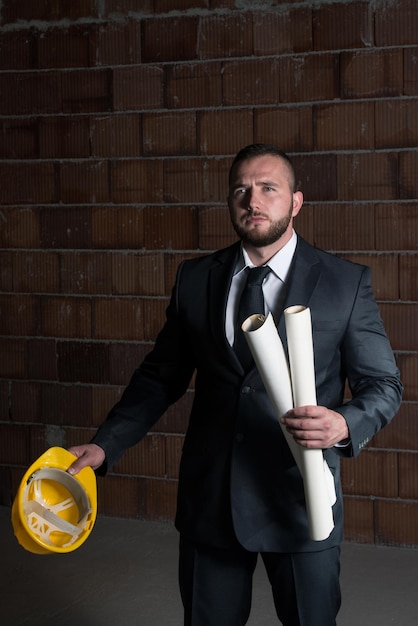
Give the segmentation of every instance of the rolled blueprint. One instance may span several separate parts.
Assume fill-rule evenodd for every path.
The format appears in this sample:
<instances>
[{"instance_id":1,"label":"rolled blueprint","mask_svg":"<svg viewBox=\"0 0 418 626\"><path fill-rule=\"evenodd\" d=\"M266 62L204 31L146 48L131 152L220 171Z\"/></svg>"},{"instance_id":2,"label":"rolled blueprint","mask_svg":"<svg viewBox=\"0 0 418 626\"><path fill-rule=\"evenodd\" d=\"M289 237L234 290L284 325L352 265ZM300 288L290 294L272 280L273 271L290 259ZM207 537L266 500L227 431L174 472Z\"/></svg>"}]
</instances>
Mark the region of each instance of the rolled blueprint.
<instances>
[{"instance_id":1,"label":"rolled blueprint","mask_svg":"<svg viewBox=\"0 0 418 626\"><path fill-rule=\"evenodd\" d=\"M278 419L293 407L307 404L316 405L316 395L310 310L303 307L291 307L285 311L285 317L289 356L289 365L271 314L266 317L262 315L252 315L244 321L242 327L255 362ZM335 501L335 492L331 473L324 460L322 450L318 449L306 449L298 445L282 425L282 430L303 479L310 535L313 540L322 541L329 536L334 526L332 511L332 505Z\"/></svg>"}]
</instances>

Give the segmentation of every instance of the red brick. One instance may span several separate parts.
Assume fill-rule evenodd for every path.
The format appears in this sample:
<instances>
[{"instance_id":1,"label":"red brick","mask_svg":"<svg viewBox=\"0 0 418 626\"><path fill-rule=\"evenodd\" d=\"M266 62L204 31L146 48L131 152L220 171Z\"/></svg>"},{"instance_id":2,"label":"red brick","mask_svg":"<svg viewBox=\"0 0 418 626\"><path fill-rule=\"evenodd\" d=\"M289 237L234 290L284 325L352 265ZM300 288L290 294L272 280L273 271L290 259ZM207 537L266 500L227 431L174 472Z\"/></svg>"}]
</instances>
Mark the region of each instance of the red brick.
<instances>
[{"instance_id":1,"label":"red brick","mask_svg":"<svg viewBox=\"0 0 418 626\"><path fill-rule=\"evenodd\" d=\"M374 38L374 27L373 14L367 2L356 2L347 4L343 3L342 4L334 3L330 5L321 6L315 9L313 15L313 37L316 50L359 48L375 45Z\"/></svg>"},{"instance_id":2,"label":"red brick","mask_svg":"<svg viewBox=\"0 0 418 626\"><path fill-rule=\"evenodd\" d=\"M130 159L128 160L117 160L112 163L111 174L111 198L114 202L119 203L139 202L144 203L160 203L163 199L163 165L160 160Z\"/></svg>"},{"instance_id":3,"label":"red brick","mask_svg":"<svg viewBox=\"0 0 418 626\"><path fill-rule=\"evenodd\" d=\"M35 339L27 340L27 378L35 380L57 380L57 348L55 340L51 339Z\"/></svg>"},{"instance_id":4,"label":"red brick","mask_svg":"<svg viewBox=\"0 0 418 626\"><path fill-rule=\"evenodd\" d=\"M135 207L94 207L92 214L92 241L95 248L118 248L116 249L131 248L138 249L144 247L144 233L143 208L134 206Z\"/></svg>"},{"instance_id":5,"label":"red brick","mask_svg":"<svg viewBox=\"0 0 418 626\"><path fill-rule=\"evenodd\" d=\"M382 300L398 300L399 296L399 266L397 254L373 254L344 252L343 257L354 262L369 266L372 272L372 287L377 299Z\"/></svg>"},{"instance_id":6,"label":"red brick","mask_svg":"<svg viewBox=\"0 0 418 626\"><path fill-rule=\"evenodd\" d=\"M404 385L404 390L403 399L406 401L418 401L418 354L409 352L407 353L402 353L397 355L397 361L401 374L401 379Z\"/></svg>"},{"instance_id":7,"label":"red brick","mask_svg":"<svg viewBox=\"0 0 418 626\"><path fill-rule=\"evenodd\" d=\"M163 103L163 71L160 67L143 65L136 67L122 67L113 69L113 100L114 110L117 111L160 108Z\"/></svg>"},{"instance_id":8,"label":"red brick","mask_svg":"<svg viewBox=\"0 0 418 626\"><path fill-rule=\"evenodd\" d=\"M4 248L38 248L40 244L40 236L39 215L38 211L28 208L18 208L12 209L2 208L1 213L0 246ZM1 263L3 270L6 264Z\"/></svg>"},{"instance_id":9,"label":"red brick","mask_svg":"<svg viewBox=\"0 0 418 626\"><path fill-rule=\"evenodd\" d=\"M124 387L108 387L98 386L96 387L92 387L92 403L90 419L93 425L98 426L102 423L107 416L111 408L120 398ZM126 385L129 379L126 379ZM81 419L79 424L82 424ZM112 358L110 358L111 362L112 364Z\"/></svg>"},{"instance_id":10,"label":"red brick","mask_svg":"<svg viewBox=\"0 0 418 626\"><path fill-rule=\"evenodd\" d=\"M340 96L339 89L339 55L328 53L315 55L305 55L289 56L283 57L280 66L280 98L281 102L305 102L335 99Z\"/></svg>"},{"instance_id":11,"label":"red brick","mask_svg":"<svg viewBox=\"0 0 418 626\"><path fill-rule=\"evenodd\" d=\"M0 35L0 70L20 70L31 69L33 66L33 36L26 30L20 30L16 31L3 31Z\"/></svg>"},{"instance_id":12,"label":"red brick","mask_svg":"<svg viewBox=\"0 0 418 626\"><path fill-rule=\"evenodd\" d=\"M344 496L344 536L346 541L351 541L361 543L374 544L374 502L370 499L362 498L358 498L350 496Z\"/></svg>"},{"instance_id":13,"label":"red brick","mask_svg":"<svg viewBox=\"0 0 418 626\"><path fill-rule=\"evenodd\" d=\"M399 493L400 497L404 499L411 499L416 500L416 496L418 492L418 452L407 453L405 452L399 455L399 484L400 482Z\"/></svg>"},{"instance_id":14,"label":"red brick","mask_svg":"<svg viewBox=\"0 0 418 626\"><path fill-rule=\"evenodd\" d=\"M91 32L90 43L91 65L107 66L137 64L141 63L141 21L125 20L121 22L108 22L104 24L95 25ZM142 4L141 2L141 11L143 11Z\"/></svg>"},{"instance_id":15,"label":"red brick","mask_svg":"<svg viewBox=\"0 0 418 626\"><path fill-rule=\"evenodd\" d=\"M177 249L181 250L198 248L198 210L193 206L188 206L184 207L180 206L161 206L155 207L151 206L145 208L143 213L144 223L144 245L147 250L170 250Z\"/></svg>"},{"instance_id":16,"label":"red brick","mask_svg":"<svg viewBox=\"0 0 418 626\"><path fill-rule=\"evenodd\" d=\"M377 541L384 545L409 546L414 547L418 545L418 526L416 522L418 518L418 502L411 502L383 500L376 501L376 529Z\"/></svg>"},{"instance_id":17,"label":"red brick","mask_svg":"<svg viewBox=\"0 0 418 626\"><path fill-rule=\"evenodd\" d=\"M374 212L374 208L372 205L344 204L340 203L322 204L318 203L314 209L314 240L316 245L327 250L350 250L354 242L357 250L366 250L375 249L374 226L375 217Z\"/></svg>"},{"instance_id":18,"label":"red brick","mask_svg":"<svg viewBox=\"0 0 418 626\"><path fill-rule=\"evenodd\" d=\"M60 193L61 201L65 203L75 203L79 204L90 203L98 203L109 202L109 164L105 161L73 161L60 163Z\"/></svg>"},{"instance_id":19,"label":"red brick","mask_svg":"<svg viewBox=\"0 0 418 626\"><path fill-rule=\"evenodd\" d=\"M23 339L18 339L0 338L0 351L2 358L0 361L0 377L8 379L22 379L27 378L26 359L26 341Z\"/></svg>"},{"instance_id":20,"label":"red brick","mask_svg":"<svg viewBox=\"0 0 418 626\"><path fill-rule=\"evenodd\" d=\"M113 385L121 385L126 386L129 382L133 374L145 357L150 351L152 347L150 344L138 343L130 341L126 343L118 341L109 345L109 382ZM107 406L106 414L113 405L113 403Z\"/></svg>"},{"instance_id":21,"label":"red brick","mask_svg":"<svg viewBox=\"0 0 418 626\"><path fill-rule=\"evenodd\" d=\"M118 157L137 156L141 154L141 145L140 118L139 114L122 114L118 115L109 115L101 117L95 117L91 119L90 124L91 154L97 157Z\"/></svg>"},{"instance_id":22,"label":"red brick","mask_svg":"<svg viewBox=\"0 0 418 626\"><path fill-rule=\"evenodd\" d=\"M81 69L61 73L62 93L62 112L69 113L106 112L112 110L111 92L112 94L112 75L110 70L106 69Z\"/></svg>"},{"instance_id":23,"label":"red brick","mask_svg":"<svg viewBox=\"0 0 418 626\"><path fill-rule=\"evenodd\" d=\"M0 129L2 140L0 144L0 158L5 159L33 159L39 157L38 140L38 120L31 118L24 118L22 119L6 119L0 122Z\"/></svg>"},{"instance_id":24,"label":"red brick","mask_svg":"<svg viewBox=\"0 0 418 626\"><path fill-rule=\"evenodd\" d=\"M209 159L174 159L172 160L166 160L164 164L164 197L165 201L178 203L189 202L193 203L210 202L219 200L219 173L217 161ZM226 188L223 196L226 197Z\"/></svg>"},{"instance_id":25,"label":"red brick","mask_svg":"<svg viewBox=\"0 0 418 626\"><path fill-rule=\"evenodd\" d=\"M2 424L0 427L1 431L0 444L0 457L2 460L2 465L10 465L25 464L27 459L28 447L28 429L19 425L12 425Z\"/></svg>"},{"instance_id":26,"label":"red brick","mask_svg":"<svg viewBox=\"0 0 418 626\"><path fill-rule=\"evenodd\" d=\"M43 418L41 407L41 385L37 383L26 381L13 381L11 385L11 407L10 411L11 419L14 423L30 423L41 422Z\"/></svg>"},{"instance_id":27,"label":"red brick","mask_svg":"<svg viewBox=\"0 0 418 626\"><path fill-rule=\"evenodd\" d=\"M319 105L314 108L314 126L315 146L319 151L340 150L364 150L373 149L375 144L374 137L374 105L370 102L356 102L344 103L337 104Z\"/></svg>"},{"instance_id":28,"label":"red brick","mask_svg":"<svg viewBox=\"0 0 418 626\"><path fill-rule=\"evenodd\" d=\"M220 62L215 62L211 63L185 64L175 64L167 68L166 91L166 100L168 108L196 108L220 106L222 101L222 66Z\"/></svg>"},{"instance_id":29,"label":"red brick","mask_svg":"<svg viewBox=\"0 0 418 626\"><path fill-rule=\"evenodd\" d=\"M173 520L175 515L177 498L177 481L171 480L147 479L145 493L145 511L146 519L157 521L164 521Z\"/></svg>"},{"instance_id":30,"label":"red brick","mask_svg":"<svg viewBox=\"0 0 418 626\"><path fill-rule=\"evenodd\" d=\"M40 292L53 293L59 291L59 260L57 254L48 252L40 252L23 251L14 253L13 258L13 270L14 290L17 292L28 292L33 293Z\"/></svg>"},{"instance_id":31,"label":"red brick","mask_svg":"<svg viewBox=\"0 0 418 626\"><path fill-rule=\"evenodd\" d=\"M60 281L61 291L66 294L98 294L109 293L111 290L111 257L100 253L90 252L70 252L60 255Z\"/></svg>"},{"instance_id":32,"label":"red brick","mask_svg":"<svg viewBox=\"0 0 418 626\"><path fill-rule=\"evenodd\" d=\"M403 95L403 63L402 50L398 49L382 50L375 49L358 52L342 52L341 57L341 97L345 98L390 97Z\"/></svg>"},{"instance_id":33,"label":"red brick","mask_svg":"<svg viewBox=\"0 0 418 626\"><path fill-rule=\"evenodd\" d=\"M4 252L0 251L0 290L6 292L10 292L14 291L13 278L13 264L14 256L8 251Z\"/></svg>"},{"instance_id":34,"label":"red brick","mask_svg":"<svg viewBox=\"0 0 418 626\"><path fill-rule=\"evenodd\" d=\"M198 248L202 250L215 250L230 245L237 240L238 237L232 227L226 203L221 207L213 206L199 208L199 243Z\"/></svg>"},{"instance_id":35,"label":"red brick","mask_svg":"<svg viewBox=\"0 0 418 626\"><path fill-rule=\"evenodd\" d=\"M82 26L77 25L64 28L50 28L44 31L41 36L36 37L35 42L38 65L40 69L75 68L89 67L89 30L86 25Z\"/></svg>"},{"instance_id":36,"label":"red brick","mask_svg":"<svg viewBox=\"0 0 418 626\"><path fill-rule=\"evenodd\" d=\"M138 0L107 0L103 9L103 15L106 17L114 17L119 18L127 15L130 13L138 13ZM148 15L153 14L153 8L154 0L141 0L141 14Z\"/></svg>"},{"instance_id":37,"label":"red brick","mask_svg":"<svg viewBox=\"0 0 418 626\"><path fill-rule=\"evenodd\" d=\"M175 7L176 11L184 11L192 9L209 8L209 0L176 0ZM173 0L154 0L154 11L156 14L168 12L173 10Z\"/></svg>"},{"instance_id":38,"label":"red brick","mask_svg":"<svg viewBox=\"0 0 418 626\"><path fill-rule=\"evenodd\" d=\"M124 476L110 475L103 479L99 479L97 483L98 495L98 514L103 515L130 518L139 518L144 516L144 512L140 505L141 497L143 493L145 479L141 478L135 478Z\"/></svg>"},{"instance_id":39,"label":"red brick","mask_svg":"<svg viewBox=\"0 0 418 626\"><path fill-rule=\"evenodd\" d=\"M401 350L410 351L414 350L418 351L418 333L416 333L418 314L418 304L414 303L407 303L397 302L395 303L382 303L380 307L386 330L391 340L393 348L397 351Z\"/></svg>"},{"instance_id":40,"label":"red brick","mask_svg":"<svg viewBox=\"0 0 418 626\"><path fill-rule=\"evenodd\" d=\"M10 383L7 381L0 381L0 422L9 420L11 416L13 420L12 410L11 408L12 404L11 395L12 389ZM9 387L11 388L9 393Z\"/></svg>"},{"instance_id":41,"label":"red brick","mask_svg":"<svg viewBox=\"0 0 418 626\"><path fill-rule=\"evenodd\" d=\"M312 108L309 106L302 106L294 107L282 106L271 108L261 108L254 110L254 136L256 142L265 143L274 143L286 152L309 152L313 150L313 135Z\"/></svg>"},{"instance_id":42,"label":"red brick","mask_svg":"<svg viewBox=\"0 0 418 626\"><path fill-rule=\"evenodd\" d=\"M164 478L166 474L166 445L164 436L156 434L148 434L140 443L140 445L135 446L127 451L114 467L114 473L141 476L148 476Z\"/></svg>"},{"instance_id":43,"label":"red brick","mask_svg":"<svg viewBox=\"0 0 418 626\"><path fill-rule=\"evenodd\" d=\"M410 255L402 254L399 259L400 273L400 298L403 300L418 300L418 283L417 279L418 271L418 254Z\"/></svg>"},{"instance_id":44,"label":"red brick","mask_svg":"<svg viewBox=\"0 0 418 626\"><path fill-rule=\"evenodd\" d=\"M42 420L44 424L75 426L92 426L92 392L91 387L83 385L44 384L42 387Z\"/></svg>"},{"instance_id":45,"label":"red brick","mask_svg":"<svg viewBox=\"0 0 418 626\"><path fill-rule=\"evenodd\" d=\"M2 182L2 188L0 204L34 204L51 203L56 200L54 164L45 162L39 163L35 162L15 163L4 163L0 164L0 178Z\"/></svg>"},{"instance_id":46,"label":"red brick","mask_svg":"<svg viewBox=\"0 0 418 626\"><path fill-rule=\"evenodd\" d=\"M338 167L338 195L341 200L392 200L398 197L398 156L394 153L361 153L357 154L342 154L337 157Z\"/></svg>"},{"instance_id":47,"label":"red brick","mask_svg":"<svg viewBox=\"0 0 418 626\"><path fill-rule=\"evenodd\" d=\"M175 17L143 20L142 29L143 63L170 61L171 62L197 59L197 51L199 27L199 18L192 16Z\"/></svg>"},{"instance_id":48,"label":"red brick","mask_svg":"<svg viewBox=\"0 0 418 626\"><path fill-rule=\"evenodd\" d=\"M418 451L418 422L417 417L418 405L414 403L403 402L397 415L388 426L381 430L373 439L373 446L381 448L403 450L414 450ZM403 455L400 453L400 457Z\"/></svg>"},{"instance_id":49,"label":"red brick","mask_svg":"<svg viewBox=\"0 0 418 626\"><path fill-rule=\"evenodd\" d=\"M414 148L418 142L418 114L416 101L410 100L384 100L375 102L376 132L376 148L380 149L400 147L401 148L410 147Z\"/></svg>"},{"instance_id":50,"label":"red brick","mask_svg":"<svg viewBox=\"0 0 418 626\"><path fill-rule=\"evenodd\" d=\"M81 341L59 341L56 346L57 358L58 380L64 382L92 383L99 384L104 384L109 382L108 344L104 343L97 343Z\"/></svg>"},{"instance_id":51,"label":"red brick","mask_svg":"<svg viewBox=\"0 0 418 626\"><path fill-rule=\"evenodd\" d=\"M143 304L142 300L137 298L96 298L93 305L94 324L93 327L93 335L95 339L103 339L132 340L136 341L144 339L143 314L142 308Z\"/></svg>"},{"instance_id":52,"label":"red brick","mask_svg":"<svg viewBox=\"0 0 418 626\"><path fill-rule=\"evenodd\" d=\"M40 244L43 248L68 248L72 249L81 248L91 248L92 236L92 228L91 207L56 207L42 209L39 216Z\"/></svg>"},{"instance_id":53,"label":"red brick","mask_svg":"<svg viewBox=\"0 0 418 626\"><path fill-rule=\"evenodd\" d=\"M42 297L42 335L47 336L70 338L80 338L85 339L91 337L92 333L91 327L92 323L91 318L91 300L86 298L52 297Z\"/></svg>"},{"instance_id":54,"label":"red brick","mask_svg":"<svg viewBox=\"0 0 418 626\"><path fill-rule=\"evenodd\" d=\"M75 20L81 18L98 18L95 0L61 0L59 3L46 1L33 3L32 0L21 0L17 3L12 0L7 0L3 2L2 11L2 24L12 23L16 21L56 21L60 19L64 16L70 20Z\"/></svg>"},{"instance_id":55,"label":"red brick","mask_svg":"<svg viewBox=\"0 0 418 626\"><path fill-rule=\"evenodd\" d=\"M416 0L401 0L394 4L388 3L378 7L375 11L375 20L376 46L382 47L395 46L405 46L417 43L418 20Z\"/></svg>"},{"instance_id":56,"label":"red brick","mask_svg":"<svg viewBox=\"0 0 418 626\"><path fill-rule=\"evenodd\" d=\"M54 117L42 118L39 123L39 152L41 158L81 158L90 156L89 127L89 121L88 117L67 116L65 117Z\"/></svg>"},{"instance_id":57,"label":"red brick","mask_svg":"<svg viewBox=\"0 0 418 626\"><path fill-rule=\"evenodd\" d=\"M193 112L179 113L167 112L169 113L144 113L142 118L143 120L143 154L147 156L170 155L192 155L196 154L196 114Z\"/></svg>"},{"instance_id":58,"label":"red brick","mask_svg":"<svg viewBox=\"0 0 418 626\"><path fill-rule=\"evenodd\" d=\"M199 26L197 48L198 57L202 59L229 58L228 57L250 56L253 52L253 42L252 13L242 12L240 13L211 15L207 17L201 17Z\"/></svg>"},{"instance_id":59,"label":"red brick","mask_svg":"<svg viewBox=\"0 0 418 626\"><path fill-rule=\"evenodd\" d=\"M418 207L415 203L411 203L381 204L376 205L375 215L376 243L377 249L384 250L418 250L418 241L416 235L416 219Z\"/></svg>"},{"instance_id":60,"label":"red brick","mask_svg":"<svg viewBox=\"0 0 418 626\"><path fill-rule=\"evenodd\" d=\"M142 311L143 309L144 331L144 341L154 341L161 329L165 320L165 313L169 302L168 299L162 299L148 298L143 301Z\"/></svg>"},{"instance_id":61,"label":"red brick","mask_svg":"<svg viewBox=\"0 0 418 626\"><path fill-rule=\"evenodd\" d=\"M416 199L418 196L418 187L417 174L416 176L418 165L418 153L415 151L408 151L399 153L399 176L400 198L405 199Z\"/></svg>"},{"instance_id":62,"label":"red brick","mask_svg":"<svg viewBox=\"0 0 418 626\"><path fill-rule=\"evenodd\" d=\"M403 52L404 56L404 66L403 89L403 95L408 96L418 95L418 74L417 70L418 52L418 48L412 48L406 47Z\"/></svg>"},{"instance_id":63,"label":"red brick","mask_svg":"<svg viewBox=\"0 0 418 626\"><path fill-rule=\"evenodd\" d=\"M199 148L200 154L235 154L244 146L253 143L253 111L250 109L234 110L216 110L204 111L199 114Z\"/></svg>"},{"instance_id":64,"label":"red brick","mask_svg":"<svg viewBox=\"0 0 418 626\"><path fill-rule=\"evenodd\" d=\"M4 73L0 74L0 115L31 115L60 113L62 108L61 75L57 72L18 72L16 73Z\"/></svg>"},{"instance_id":65,"label":"red brick","mask_svg":"<svg viewBox=\"0 0 418 626\"><path fill-rule=\"evenodd\" d=\"M293 8L289 7L287 11L275 11L255 12L253 15L254 27L254 53L259 56L306 52L312 50L313 43L312 36L312 12L310 8L304 7Z\"/></svg>"},{"instance_id":66,"label":"red brick","mask_svg":"<svg viewBox=\"0 0 418 626\"><path fill-rule=\"evenodd\" d=\"M398 469L397 465L398 457L397 452L378 451L364 450L356 459L344 464L342 468L342 484L344 493L350 495L394 497L398 497Z\"/></svg>"},{"instance_id":67,"label":"red brick","mask_svg":"<svg viewBox=\"0 0 418 626\"><path fill-rule=\"evenodd\" d=\"M130 254L112 254L111 258L112 276L112 282L111 293L117 295L134 295L161 296L165 294L164 289L165 282L164 277L164 259L162 254L144 254L132 253Z\"/></svg>"},{"instance_id":68,"label":"red brick","mask_svg":"<svg viewBox=\"0 0 418 626\"><path fill-rule=\"evenodd\" d=\"M23 336L28 335L39 335L40 331L40 302L39 297L22 295L0 295L0 335L7 335Z\"/></svg>"},{"instance_id":69,"label":"red brick","mask_svg":"<svg viewBox=\"0 0 418 626\"><path fill-rule=\"evenodd\" d=\"M307 202L320 201L335 201L337 198L337 157L333 154L326 154L300 155L296 154L291 157L295 168L297 182Z\"/></svg>"},{"instance_id":70,"label":"red brick","mask_svg":"<svg viewBox=\"0 0 418 626\"><path fill-rule=\"evenodd\" d=\"M280 85L282 69L278 58L266 58L268 59L255 60L229 61L225 62L222 76L223 84L223 105L227 106L248 105L258 105L262 104L267 105L278 104L281 100L281 92Z\"/></svg>"}]
</instances>

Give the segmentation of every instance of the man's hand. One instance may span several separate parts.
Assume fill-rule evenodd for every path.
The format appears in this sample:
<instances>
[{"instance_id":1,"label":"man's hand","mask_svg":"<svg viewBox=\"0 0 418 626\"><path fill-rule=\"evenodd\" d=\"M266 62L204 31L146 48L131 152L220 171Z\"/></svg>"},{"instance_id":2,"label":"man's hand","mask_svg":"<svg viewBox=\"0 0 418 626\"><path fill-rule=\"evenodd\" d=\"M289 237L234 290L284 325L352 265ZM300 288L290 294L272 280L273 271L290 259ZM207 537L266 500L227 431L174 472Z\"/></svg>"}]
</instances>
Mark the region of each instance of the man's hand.
<instances>
[{"instance_id":1,"label":"man's hand","mask_svg":"<svg viewBox=\"0 0 418 626\"><path fill-rule=\"evenodd\" d=\"M342 441L349 438L349 432L346 421L341 414L322 406L317 406L309 405L295 408L289 411L281 418L281 422L285 425L286 429L293 437L297 443L303 447L308 448L322 449L329 448Z\"/></svg>"},{"instance_id":2,"label":"man's hand","mask_svg":"<svg viewBox=\"0 0 418 626\"><path fill-rule=\"evenodd\" d=\"M77 457L78 460L73 463L68 469L67 472L72 475L77 474L82 469L87 466L90 466L94 470L99 468L103 463L105 459L105 452L101 447L95 444L86 444L84 445L76 446L69 448L70 452Z\"/></svg>"}]
</instances>

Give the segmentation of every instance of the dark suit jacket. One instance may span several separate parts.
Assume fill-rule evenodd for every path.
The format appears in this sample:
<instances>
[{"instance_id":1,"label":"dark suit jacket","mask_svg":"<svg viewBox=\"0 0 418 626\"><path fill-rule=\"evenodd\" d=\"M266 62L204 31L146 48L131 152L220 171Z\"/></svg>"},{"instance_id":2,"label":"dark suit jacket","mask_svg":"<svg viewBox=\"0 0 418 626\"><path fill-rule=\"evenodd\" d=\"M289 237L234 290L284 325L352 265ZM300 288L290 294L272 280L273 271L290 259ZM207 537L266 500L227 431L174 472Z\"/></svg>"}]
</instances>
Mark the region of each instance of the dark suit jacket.
<instances>
[{"instance_id":1,"label":"dark suit jacket","mask_svg":"<svg viewBox=\"0 0 418 626\"><path fill-rule=\"evenodd\" d=\"M283 436L275 414L256 369L244 376L241 366L225 337L225 314L228 291L240 247L238 243L208 256L186 261L180 265L167 314L167 319L153 349L133 376L119 403L114 407L93 440L105 450L107 467L111 466L127 448L138 442L168 407L186 391L195 370L195 395L181 461L176 526L191 540L221 547L235 545L236 539L247 549L253 551L306 551L319 550L338 544L342 537L342 499L339 464L340 454L357 455L379 429L389 422L398 409L402 391L398 370L371 289L369 268L346 261L314 248L299 238L287 285L284 306L303 305L311 307L317 391L317 403L339 411L346 419L351 437L350 448L326 450L324 454L335 478L337 501L333 509L335 528L327 540L318 542L309 540L302 479ZM346 379L351 389L353 399L343 405ZM284 319L276 320L285 349Z\"/></svg>"}]
</instances>

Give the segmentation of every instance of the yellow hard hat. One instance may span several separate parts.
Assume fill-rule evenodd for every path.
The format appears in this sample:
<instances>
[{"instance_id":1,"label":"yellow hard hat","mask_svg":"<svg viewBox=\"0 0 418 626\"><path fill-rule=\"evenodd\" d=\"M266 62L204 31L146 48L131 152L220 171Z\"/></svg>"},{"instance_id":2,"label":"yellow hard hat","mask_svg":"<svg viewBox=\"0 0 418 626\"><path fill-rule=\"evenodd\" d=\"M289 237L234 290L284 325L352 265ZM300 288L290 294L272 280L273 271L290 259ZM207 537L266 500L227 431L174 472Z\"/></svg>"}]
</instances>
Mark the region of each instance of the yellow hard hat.
<instances>
[{"instance_id":1,"label":"yellow hard hat","mask_svg":"<svg viewBox=\"0 0 418 626\"><path fill-rule=\"evenodd\" d=\"M96 477L91 467L84 467L75 477L68 474L66 470L77 458L65 448L52 447L39 457L27 471L22 480L12 506L12 522L15 536L22 547L31 552L38 554L65 553L74 551L87 539L93 528L97 513L97 500Z\"/></svg>"}]
</instances>

